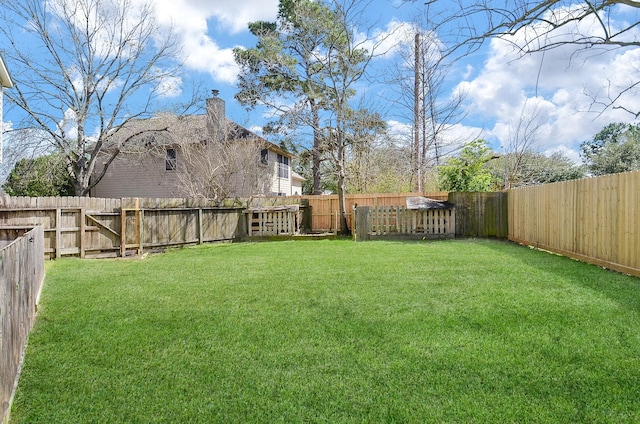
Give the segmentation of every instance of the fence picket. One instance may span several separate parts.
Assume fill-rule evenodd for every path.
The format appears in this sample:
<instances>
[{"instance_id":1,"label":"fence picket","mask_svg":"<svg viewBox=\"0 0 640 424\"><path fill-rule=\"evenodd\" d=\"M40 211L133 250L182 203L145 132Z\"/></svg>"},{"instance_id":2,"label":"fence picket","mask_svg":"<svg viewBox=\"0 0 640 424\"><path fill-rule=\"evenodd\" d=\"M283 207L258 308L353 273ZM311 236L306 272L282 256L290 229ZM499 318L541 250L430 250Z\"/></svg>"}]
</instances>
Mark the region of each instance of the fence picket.
<instances>
[{"instance_id":1,"label":"fence picket","mask_svg":"<svg viewBox=\"0 0 640 424\"><path fill-rule=\"evenodd\" d=\"M424 238L451 238L455 236L455 213L453 209L445 210L423 210L409 209L404 206L381 206L376 208L372 207L360 207L356 209L356 215L361 211L369 216L356 218L357 222L368 223L369 227L366 231L358 230L360 240L365 240L373 236L385 237L390 236ZM384 225L379 227L378 223L383 221ZM451 219L447 222L446 217L450 215Z\"/></svg>"}]
</instances>

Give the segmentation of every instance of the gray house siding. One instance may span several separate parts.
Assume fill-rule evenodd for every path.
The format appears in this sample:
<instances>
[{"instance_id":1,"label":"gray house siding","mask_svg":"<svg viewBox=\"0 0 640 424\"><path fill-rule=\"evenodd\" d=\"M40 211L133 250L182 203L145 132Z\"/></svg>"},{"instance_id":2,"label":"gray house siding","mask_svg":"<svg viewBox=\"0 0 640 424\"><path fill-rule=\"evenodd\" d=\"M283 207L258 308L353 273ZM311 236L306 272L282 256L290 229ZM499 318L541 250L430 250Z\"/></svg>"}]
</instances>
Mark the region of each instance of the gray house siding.
<instances>
[{"instance_id":1,"label":"gray house siding","mask_svg":"<svg viewBox=\"0 0 640 424\"><path fill-rule=\"evenodd\" d=\"M121 154L111 165L104 177L94 188L90 194L94 197L111 198L134 197L157 197L161 198L176 197L184 197L177 175L180 168L179 156L177 163L178 169L172 170L166 170L166 158L151 154L142 156L138 155Z\"/></svg>"}]
</instances>

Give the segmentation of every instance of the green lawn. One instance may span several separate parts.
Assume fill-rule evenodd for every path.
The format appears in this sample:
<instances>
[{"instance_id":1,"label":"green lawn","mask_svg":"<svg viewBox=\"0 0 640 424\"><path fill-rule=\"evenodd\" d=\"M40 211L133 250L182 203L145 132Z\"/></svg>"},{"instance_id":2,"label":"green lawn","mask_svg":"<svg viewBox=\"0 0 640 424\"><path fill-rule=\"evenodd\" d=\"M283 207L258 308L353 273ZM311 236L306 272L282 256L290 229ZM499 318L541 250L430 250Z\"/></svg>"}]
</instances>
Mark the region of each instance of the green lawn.
<instances>
[{"instance_id":1,"label":"green lawn","mask_svg":"<svg viewBox=\"0 0 640 424\"><path fill-rule=\"evenodd\" d=\"M297 422L353 423L498 422L640 422L640 280L567 259L507 243L490 241L392 242L357 243L341 240L208 245L151 256L142 260L60 260L49 263L38 320L31 336L12 414L12 423L202 423Z\"/></svg>"}]
</instances>

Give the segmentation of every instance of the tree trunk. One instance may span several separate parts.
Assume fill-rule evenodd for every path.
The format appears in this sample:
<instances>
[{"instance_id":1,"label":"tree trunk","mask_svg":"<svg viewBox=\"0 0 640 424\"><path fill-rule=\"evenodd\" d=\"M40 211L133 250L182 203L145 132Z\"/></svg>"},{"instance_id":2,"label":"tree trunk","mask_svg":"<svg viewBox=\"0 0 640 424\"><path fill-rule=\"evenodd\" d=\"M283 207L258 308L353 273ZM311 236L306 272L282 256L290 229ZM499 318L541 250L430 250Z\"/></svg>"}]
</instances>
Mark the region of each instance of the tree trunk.
<instances>
[{"instance_id":1,"label":"tree trunk","mask_svg":"<svg viewBox=\"0 0 640 424\"><path fill-rule=\"evenodd\" d=\"M413 159L412 167L414 182L414 191L419 192L421 191L421 185L422 181L421 174L420 151L420 83L420 33L415 33L415 46L414 93L414 124Z\"/></svg>"},{"instance_id":2,"label":"tree trunk","mask_svg":"<svg viewBox=\"0 0 640 424\"><path fill-rule=\"evenodd\" d=\"M344 138L340 131L338 131L338 149L337 153L338 157L337 164L337 181L340 222L340 229L339 233L342 235L350 235L350 230L348 226L346 206L346 201L345 178L346 173L345 160L345 153Z\"/></svg>"},{"instance_id":3,"label":"tree trunk","mask_svg":"<svg viewBox=\"0 0 640 424\"><path fill-rule=\"evenodd\" d=\"M313 185L312 190L312 195L317 195L322 194L321 177L320 166L321 158L320 154L321 142L320 119L318 110L315 102L311 101L312 116L313 122L313 139L312 162Z\"/></svg>"}]
</instances>

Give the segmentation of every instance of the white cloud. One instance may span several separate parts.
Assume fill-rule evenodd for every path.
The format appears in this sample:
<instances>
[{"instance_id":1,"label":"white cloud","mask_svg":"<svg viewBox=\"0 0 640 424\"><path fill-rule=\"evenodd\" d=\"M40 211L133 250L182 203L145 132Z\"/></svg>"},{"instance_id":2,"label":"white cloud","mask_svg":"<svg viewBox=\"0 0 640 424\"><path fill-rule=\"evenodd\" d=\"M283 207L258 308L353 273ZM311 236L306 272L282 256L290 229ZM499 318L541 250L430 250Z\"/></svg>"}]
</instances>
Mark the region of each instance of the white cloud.
<instances>
[{"instance_id":1,"label":"white cloud","mask_svg":"<svg viewBox=\"0 0 640 424\"><path fill-rule=\"evenodd\" d=\"M391 136L395 138L410 137L412 133L412 125L394 120L388 120L387 125L388 131Z\"/></svg>"},{"instance_id":2,"label":"white cloud","mask_svg":"<svg viewBox=\"0 0 640 424\"><path fill-rule=\"evenodd\" d=\"M182 78L178 76L164 76L159 82L156 87L156 91L160 97L169 98L174 98L180 96L182 93Z\"/></svg>"},{"instance_id":3,"label":"white cloud","mask_svg":"<svg viewBox=\"0 0 640 424\"><path fill-rule=\"evenodd\" d=\"M214 18L227 30L237 33L246 30L249 22L261 20L275 20L277 16L279 0L218 0L214 1L208 0L189 0L184 2L195 9L208 18Z\"/></svg>"},{"instance_id":4,"label":"white cloud","mask_svg":"<svg viewBox=\"0 0 640 424\"><path fill-rule=\"evenodd\" d=\"M192 70L209 73L215 81L233 84L237 77L238 69L234 59L232 50L234 46L221 46L219 41L213 38L210 34L220 31L233 34L246 30L249 22L259 20L272 20L276 18L277 12L278 0L217 0L213 2L206 0L156 0L154 4L158 18L163 25L172 26L182 45L182 53L185 59L185 65ZM210 24L218 26L210 29Z\"/></svg>"},{"instance_id":5,"label":"white cloud","mask_svg":"<svg viewBox=\"0 0 640 424\"><path fill-rule=\"evenodd\" d=\"M550 156L555 153L560 153L572 161L576 164L581 164L581 158L579 154L575 149L571 149L564 145L559 145L552 148L548 149L543 152L546 156Z\"/></svg>"},{"instance_id":6,"label":"white cloud","mask_svg":"<svg viewBox=\"0 0 640 424\"><path fill-rule=\"evenodd\" d=\"M380 29L375 31L369 36L363 33L359 33L358 37L363 47L377 55L381 55L388 58L392 57L409 43L413 43L413 38L416 30L414 25L409 23L393 19L388 23L384 29Z\"/></svg>"},{"instance_id":7,"label":"white cloud","mask_svg":"<svg viewBox=\"0 0 640 424\"><path fill-rule=\"evenodd\" d=\"M575 161L577 157L580 142L590 139L608 123L620 121L631 121L633 117L620 109L610 108L602 109L602 103L608 102L640 78L640 49L613 50L595 49L586 50L574 45L567 45L541 53L534 53L521 57L514 44L523 45L526 31L521 31L508 40L493 39L489 46L488 57L476 77L459 83L457 89L466 91L471 114L482 119L495 121L491 133L502 146L508 145L509 137L521 116L527 118L526 108L535 102L541 115L539 144L535 146L538 150L551 152L559 148ZM637 92L623 94L618 103L640 111L640 97ZM568 39L572 28L567 27L552 33L553 39ZM595 27L593 20L583 19L579 27L583 33Z\"/></svg>"},{"instance_id":8,"label":"white cloud","mask_svg":"<svg viewBox=\"0 0 640 424\"><path fill-rule=\"evenodd\" d=\"M261 135L263 134L263 127L261 126L252 126L248 128L250 131L256 134Z\"/></svg>"},{"instance_id":9,"label":"white cloud","mask_svg":"<svg viewBox=\"0 0 640 424\"><path fill-rule=\"evenodd\" d=\"M77 114L71 109L67 109L64 113L64 118L58 123L58 127L65 135L66 139L72 140L78 137Z\"/></svg>"}]
</instances>

